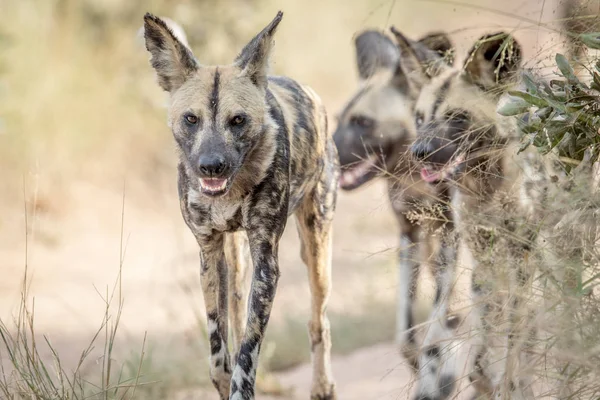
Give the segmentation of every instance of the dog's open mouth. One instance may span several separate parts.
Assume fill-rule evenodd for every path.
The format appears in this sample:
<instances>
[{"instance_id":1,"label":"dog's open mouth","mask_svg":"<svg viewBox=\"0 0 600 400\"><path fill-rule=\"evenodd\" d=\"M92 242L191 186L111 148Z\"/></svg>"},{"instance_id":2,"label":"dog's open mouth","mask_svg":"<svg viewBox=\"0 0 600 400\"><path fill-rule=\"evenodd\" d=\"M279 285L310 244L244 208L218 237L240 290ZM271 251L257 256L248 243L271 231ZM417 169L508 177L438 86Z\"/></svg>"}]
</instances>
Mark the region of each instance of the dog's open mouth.
<instances>
[{"instance_id":1,"label":"dog's open mouth","mask_svg":"<svg viewBox=\"0 0 600 400\"><path fill-rule=\"evenodd\" d=\"M228 186L228 178L200 178L199 180L201 192L205 194L211 196L218 196L226 193Z\"/></svg>"},{"instance_id":2,"label":"dog's open mouth","mask_svg":"<svg viewBox=\"0 0 600 400\"><path fill-rule=\"evenodd\" d=\"M373 156L351 165L347 167L343 167L339 184L343 190L352 190L360 186L376 176L377 170L375 163L375 157Z\"/></svg>"},{"instance_id":3,"label":"dog's open mouth","mask_svg":"<svg viewBox=\"0 0 600 400\"><path fill-rule=\"evenodd\" d=\"M421 177L425 182L430 183L436 183L442 180L443 170L443 168L439 169L435 169L434 167L428 165L421 168Z\"/></svg>"},{"instance_id":4,"label":"dog's open mouth","mask_svg":"<svg viewBox=\"0 0 600 400\"><path fill-rule=\"evenodd\" d=\"M423 166L420 171L421 177L424 181L431 184L435 184L447 180L452 179L455 174L464 160L464 155L461 154L455 158L445 165L435 164L428 163Z\"/></svg>"}]
</instances>

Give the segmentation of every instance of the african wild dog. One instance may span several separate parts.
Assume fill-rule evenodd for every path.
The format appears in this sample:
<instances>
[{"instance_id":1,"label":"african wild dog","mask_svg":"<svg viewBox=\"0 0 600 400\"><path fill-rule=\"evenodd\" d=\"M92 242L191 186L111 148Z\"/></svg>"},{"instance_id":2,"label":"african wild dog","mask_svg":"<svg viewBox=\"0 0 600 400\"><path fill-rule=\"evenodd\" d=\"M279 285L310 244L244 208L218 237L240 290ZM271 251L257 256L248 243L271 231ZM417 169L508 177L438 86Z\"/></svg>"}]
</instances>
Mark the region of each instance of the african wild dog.
<instances>
[{"instance_id":1,"label":"african wild dog","mask_svg":"<svg viewBox=\"0 0 600 400\"><path fill-rule=\"evenodd\" d=\"M415 108L415 122L417 126L417 139L410 150L422 164L421 175L447 181L452 187L452 202L456 224L460 238L466 245L472 265L471 295L477 313L476 322L482 329L471 376L479 393L517 399L532 396L526 375L512 364L526 362L521 333L516 327L523 321L519 318L519 297L523 295L530 272L527 267L527 252L534 238L529 220L530 216L520 197L521 161L516 155L517 136L515 126L497 115L496 110L500 97L514 82L515 73L520 69L521 47L509 34L501 33L483 36L468 53L463 69L449 68L440 70L433 76L428 76L419 66L411 44L401 34L397 34L402 50L411 55L403 58L406 69L411 71L411 81L421 89ZM444 333L433 331L424 341L425 350L421 356L417 399L445 399L451 394L458 372L444 366L443 354L446 348L457 344L435 342ZM457 254L454 249L447 254ZM456 262L448 257L448 262Z\"/></svg>"},{"instance_id":2,"label":"african wild dog","mask_svg":"<svg viewBox=\"0 0 600 400\"><path fill-rule=\"evenodd\" d=\"M567 51L567 57L569 60L576 59L580 60L585 54L585 47L577 37L577 35L588 32L597 32L600 27L600 1L596 0L563 0L559 5L559 10L561 26L566 39Z\"/></svg>"},{"instance_id":3,"label":"african wild dog","mask_svg":"<svg viewBox=\"0 0 600 400\"><path fill-rule=\"evenodd\" d=\"M161 87L170 94L168 120L179 149L179 195L183 217L200 246L201 276L210 340L210 376L222 399L253 399L259 350L268 321L279 275L278 247L288 216L295 214L302 243L302 258L307 265L312 296L312 313L309 329L314 367L311 397L315 399L333 399L335 394L330 365L330 330L325 311L330 289L332 222L336 199L339 170L335 146L327 131L326 114L318 96L310 89L288 78L266 75L274 34L283 14L279 12L272 22L250 41L230 66L206 66L199 64L189 48L181 43L162 20L150 14L144 17L146 45ZM254 268L247 318L244 328L242 281L246 239ZM230 361L228 346L228 306L233 313L234 358Z\"/></svg>"},{"instance_id":4,"label":"african wild dog","mask_svg":"<svg viewBox=\"0 0 600 400\"><path fill-rule=\"evenodd\" d=\"M340 185L343 190L354 190L377 176L384 176L388 185L388 195L400 228L399 278L397 294L396 329L396 343L411 366L416 370L417 355L413 324L413 303L415 296L416 282L420 269L420 251L430 257L431 232L443 225L439 220L423 229L423 223L412 214L421 213L425 209L443 209L448 202L447 187L427 185L421 178L415 165L408 156L408 148L416 137L412 112L418 91L409 82L405 72L400 65L402 54L395 43L382 32L367 29L355 38L356 61L361 85L342 110L334 137L340 159L342 170ZM444 62L442 56L450 57L452 45L446 34L436 32L427 35L414 44L422 63L433 63ZM454 276L449 270L445 271L436 270L437 290L435 304L442 304L441 297L449 295Z\"/></svg>"}]
</instances>

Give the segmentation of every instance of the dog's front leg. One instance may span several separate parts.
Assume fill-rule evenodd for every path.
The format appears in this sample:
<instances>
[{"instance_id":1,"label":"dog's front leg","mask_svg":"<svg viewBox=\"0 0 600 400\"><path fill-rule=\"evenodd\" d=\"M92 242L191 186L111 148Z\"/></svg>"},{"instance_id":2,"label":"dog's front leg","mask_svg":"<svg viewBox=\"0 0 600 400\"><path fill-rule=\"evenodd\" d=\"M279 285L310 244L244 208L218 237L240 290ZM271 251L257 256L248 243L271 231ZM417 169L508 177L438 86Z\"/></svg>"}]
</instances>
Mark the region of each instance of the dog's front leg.
<instances>
[{"instance_id":1,"label":"dog's front leg","mask_svg":"<svg viewBox=\"0 0 600 400\"><path fill-rule=\"evenodd\" d=\"M433 262L434 274L436 281L436 291L433 308L423 341L422 349L419 355L419 381L417 393L417 398L433 398L442 400L448 398L453 392L459 372L457 363L458 343L455 339L454 326L458 323L459 319L449 319L447 315L455 278L458 246L458 240L450 208L448 206L444 211L442 217L443 224L440 230L440 246Z\"/></svg>"},{"instance_id":2,"label":"dog's front leg","mask_svg":"<svg viewBox=\"0 0 600 400\"><path fill-rule=\"evenodd\" d=\"M210 347L210 377L219 394L222 399L229 399L229 394L231 371L230 362L227 344L228 329L227 312L227 267L225 261L223 246L223 234L214 234L210 236L197 238L201 248L200 254L201 262L201 281L207 317L207 323Z\"/></svg>"},{"instance_id":3,"label":"dog's front leg","mask_svg":"<svg viewBox=\"0 0 600 400\"><path fill-rule=\"evenodd\" d=\"M413 310L420 264L419 254L419 227L410 223L403 214L402 219L400 241L398 273L398 284L396 314L396 333L395 337L396 343L405 358L414 371L418 371L418 352L415 340L415 331L412 329L414 324L414 310Z\"/></svg>"},{"instance_id":4,"label":"dog's front leg","mask_svg":"<svg viewBox=\"0 0 600 400\"><path fill-rule=\"evenodd\" d=\"M436 282L436 290L431 320L438 320L445 324L455 280L458 248L458 236L454 222L452 211L447 205L442 212L441 219L443 222L438 230L440 244L439 249L435 256L433 263L434 274Z\"/></svg>"},{"instance_id":5,"label":"dog's front leg","mask_svg":"<svg viewBox=\"0 0 600 400\"><path fill-rule=\"evenodd\" d=\"M245 330L247 301L247 289L245 281L247 269L249 262L248 240L245 232L239 231L227 235L225 242L225 251L229 272L229 307L233 344L234 364L238 353Z\"/></svg>"},{"instance_id":6,"label":"dog's front leg","mask_svg":"<svg viewBox=\"0 0 600 400\"><path fill-rule=\"evenodd\" d=\"M230 400L247 400L254 399L254 392L259 351L269 318L279 276L278 255L277 257L279 235L266 234L264 228L248 231L251 253L254 267L245 334L241 343L231 382Z\"/></svg>"}]
</instances>

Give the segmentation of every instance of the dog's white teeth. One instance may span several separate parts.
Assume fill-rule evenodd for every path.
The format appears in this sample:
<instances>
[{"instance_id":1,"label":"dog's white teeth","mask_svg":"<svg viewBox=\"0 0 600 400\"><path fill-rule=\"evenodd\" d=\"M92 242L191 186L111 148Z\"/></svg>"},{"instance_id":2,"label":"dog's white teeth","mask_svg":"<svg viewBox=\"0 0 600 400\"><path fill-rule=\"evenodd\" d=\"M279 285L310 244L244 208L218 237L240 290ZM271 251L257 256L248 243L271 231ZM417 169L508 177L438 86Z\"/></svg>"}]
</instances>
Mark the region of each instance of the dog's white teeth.
<instances>
[{"instance_id":1,"label":"dog's white teeth","mask_svg":"<svg viewBox=\"0 0 600 400\"><path fill-rule=\"evenodd\" d=\"M368 173L373 165L373 164L370 159L363 161L354 167L351 171L356 179L357 179L363 176Z\"/></svg>"},{"instance_id":2,"label":"dog's white teeth","mask_svg":"<svg viewBox=\"0 0 600 400\"><path fill-rule=\"evenodd\" d=\"M369 173L374 164L370 158L366 160L356 164L349 170L344 171L341 176L340 181L341 186L351 186L355 184L359 180Z\"/></svg>"},{"instance_id":3,"label":"dog's white teeth","mask_svg":"<svg viewBox=\"0 0 600 400\"><path fill-rule=\"evenodd\" d=\"M371 169L371 165L372 165L370 160L367 160L360 164L356 170L356 174L359 175L363 175L367 173Z\"/></svg>"},{"instance_id":4,"label":"dog's white teeth","mask_svg":"<svg viewBox=\"0 0 600 400\"><path fill-rule=\"evenodd\" d=\"M352 185L356 181L356 177L354 173L351 171L347 171L349 172L344 172L341 177L341 183L344 185Z\"/></svg>"},{"instance_id":5,"label":"dog's white teeth","mask_svg":"<svg viewBox=\"0 0 600 400\"><path fill-rule=\"evenodd\" d=\"M227 184L227 179L212 178L208 178L206 179L200 179L200 183L203 188L213 191L217 191L225 189L225 188Z\"/></svg>"}]
</instances>

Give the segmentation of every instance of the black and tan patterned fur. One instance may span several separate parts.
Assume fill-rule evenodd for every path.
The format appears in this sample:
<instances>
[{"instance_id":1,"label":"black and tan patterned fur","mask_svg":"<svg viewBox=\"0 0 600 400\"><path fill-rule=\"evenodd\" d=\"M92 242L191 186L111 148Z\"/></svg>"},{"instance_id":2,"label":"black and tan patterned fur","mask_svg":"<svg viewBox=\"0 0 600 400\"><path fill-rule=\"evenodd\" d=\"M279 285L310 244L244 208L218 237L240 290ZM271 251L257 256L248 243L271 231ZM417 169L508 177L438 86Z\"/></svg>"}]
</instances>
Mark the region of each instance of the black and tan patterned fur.
<instances>
[{"instance_id":1,"label":"black and tan patterned fur","mask_svg":"<svg viewBox=\"0 0 600 400\"><path fill-rule=\"evenodd\" d=\"M182 215L200 246L201 280L207 316L210 345L210 376L222 399L253 399L259 350L267 326L280 272L278 257L279 241L290 215L295 214L302 245L302 258L307 265L312 297L312 313L309 328L314 370L311 398L316 399L334 399L335 394L330 365L330 327L325 311L330 290L332 222L336 199L339 171L336 148L327 131L327 117L318 97L311 89L284 77L268 76L267 69L275 31L282 18L281 11L271 23L249 42L230 66L206 66L199 64L189 48L177 39L162 20L149 14L145 15L145 40L160 86L170 94L168 120L179 149L179 192ZM252 258L253 274L246 319L243 285L247 252ZM228 320L233 324L233 358L228 354Z\"/></svg>"},{"instance_id":2,"label":"black and tan patterned fur","mask_svg":"<svg viewBox=\"0 0 600 400\"><path fill-rule=\"evenodd\" d=\"M516 156L516 131L510 122L502 119L495 113L499 98L511 85L521 62L521 48L511 36L503 32L482 37L470 51L462 68L443 68L431 77L418 68L411 68L414 84L421 88L415 109L415 120L418 138L412 146L412 153L423 165L425 174L437 177L452 185L452 201L456 226L461 239L467 248L467 257L473 269L471 289L477 332L471 377L480 395L514 399L531 398L532 392L525 368L527 340L531 332L521 326L527 316L519 314L531 273L527 263L527 255L535 235L530 211L521 195L522 185L522 160ZM445 357L445 348L450 353L458 351L461 337L454 342L441 342L450 336L440 324L440 329L430 331L424 342L425 350L421 355L417 399L444 399L449 397L461 372L447 366L452 357ZM410 54L413 45L399 37L402 49ZM448 255L456 255L456 250L448 250ZM417 65L414 53L412 65ZM451 256L447 262L456 262Z\"/></svg>"},{"instance_id":3,"label":"black and tan patterned fur","mask_svg":"<svg viewBox=\"0 0 600 400\"><path fill-rule=\"evenodd\" d=\"M559 2L560 24L566 39L567 50L566 55L569 60L575 59L581 62L585 62L584 58L586 51L585 45L578 39L578 35L584 33L598 32L600 28L600 0L563 0Z\"/></svg>"},{"instance_id":4,"label":"black and tan patterned fur","mask_svg":"<svg viewBox=\"0 0 600 400\"><path fill-rule=\"evenodd\" d=\"M433 264L437 283L436 306L452 286L453 274L447 274L436 268L439 264L432 252L431 240L434 233L438 236L446 235L447 219L443 214L449 202L447 187L443 184L435 186L428 185L421 179L417 166L411 161L408 150L416 136L414 125L413 110L418 92L410 83L405 72L400 64L401 52L392 39L379 31L365 30L355 37L356 62L360 80L360 86L347 103L341 113L334 138L339 153L342 170L341 185L342 190L351 191L377 177L384 177L388 186L388 195L400 229L400 241L395 339L400 350L412 367L417 370L417 352L415 339L413 305L416 293L416 282L423 256ZM413 44L418 50L419 61L425 64L445 62L451 56L452 44L444 33L430 33ZM424 213L428 215L428 221L418 217Z\"/></svg>"}]
</instances>

